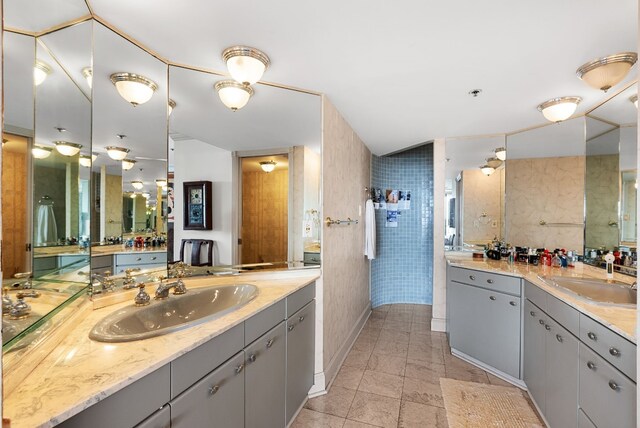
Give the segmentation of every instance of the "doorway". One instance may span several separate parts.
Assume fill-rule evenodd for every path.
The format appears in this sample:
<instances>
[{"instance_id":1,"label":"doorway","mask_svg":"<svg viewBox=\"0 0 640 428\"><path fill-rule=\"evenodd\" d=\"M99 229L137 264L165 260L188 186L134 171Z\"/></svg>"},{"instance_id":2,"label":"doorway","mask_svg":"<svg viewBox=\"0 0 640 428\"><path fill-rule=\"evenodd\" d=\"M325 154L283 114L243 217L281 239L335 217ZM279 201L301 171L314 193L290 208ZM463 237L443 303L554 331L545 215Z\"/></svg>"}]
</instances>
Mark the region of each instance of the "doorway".
<instances>
[{"instance_id":1,"label":"doorway","mask_svg":"<svg viewBox=\"0 0 640 428\"><path fill-rule=\"evenodd\" d=\"M265 156L245 157L241 158L241 195L240 258L242 264L281 262L288 260L289 174L289 158L287 154Z\"/></svg>"},{"instance_id":2,"label":"doorway","mask_svg":"<svg viewBox=\"0 0 640 428\"><path fill-rule=\"evenodd\" d=\"M32 216L28 215L30 203L28 196L30 183L29 178L30 165L29 148L29 140L21 136L4 133L2 147L2 175L1 179L2 191L2 264L3 276L8 278L19 272L26 272L30 270L31 241L29 220Z\"/></svg>"}]
</instances>

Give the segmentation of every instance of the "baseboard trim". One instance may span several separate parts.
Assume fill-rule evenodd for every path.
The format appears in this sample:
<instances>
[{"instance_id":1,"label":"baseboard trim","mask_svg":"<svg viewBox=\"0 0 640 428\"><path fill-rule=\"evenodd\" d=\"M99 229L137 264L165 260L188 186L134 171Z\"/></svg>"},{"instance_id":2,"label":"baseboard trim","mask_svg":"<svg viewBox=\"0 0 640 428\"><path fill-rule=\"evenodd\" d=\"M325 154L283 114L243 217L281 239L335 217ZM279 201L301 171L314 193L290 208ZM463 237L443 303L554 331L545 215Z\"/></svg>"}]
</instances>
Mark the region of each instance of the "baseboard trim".
<instances>
[{"instance_id":1,"label":"baseboard trim","mask_svg":"<svg viewBox=\"0 0 640 428\"><path fill-rule=\"evenodd\" d=\"M499 378L515 386L524 390L527 390L525 383L521 380L513 377L494 368L466 354L459 351L454 348L451 348L451 354L481 369L486 371Z\"/></svg>"},{"instance_id":2,"label":"baseboard trim","mask_svg":"<svg viewBox=\"0 0 640 428\"><path fill-rule=\"evenodd\" d=\"M343 363L369 317L371 313L371 301L369 303L359 317L358 320L351 331L347 339L336 353L332 359L327 365L324 370L326 390L328 390Z\"/></svg>"},{"instance_id":3,"label":"baseboard trim","mask_svg":"<svg viewBox=\"0 0 640 428\"><path fill-rule=\"evenodd\" d=\"M527 390L527 394L529 398L533 404L538 415L542 420L545 425L545 427L549 428L550 425L548 423L546 419L539 406L535 400L531 395L530 391Z\"/></svg>"},{"instance_id":4,"label":"baseboard trim","mask_svg":"<svg viewBox=\"0 0 640 428\"><path fill-rule=\"evenodd\" d=\"M432 318L431 323L431 330L433 331L442 332L446 332L446 319L436 318Z\"/></svg>"},{"instance_id":5,"label":"baseboard trim","mask_svg":"<svg viewBox=\"0 0 640 428\"><path fill-rule=\"evenodd\" d=\"M328 392L325 387L325 371L314 374L314 384L310 390L308 394L308 398L313 398L319 396L324 395Z\"/></svg>"}]
</instances>

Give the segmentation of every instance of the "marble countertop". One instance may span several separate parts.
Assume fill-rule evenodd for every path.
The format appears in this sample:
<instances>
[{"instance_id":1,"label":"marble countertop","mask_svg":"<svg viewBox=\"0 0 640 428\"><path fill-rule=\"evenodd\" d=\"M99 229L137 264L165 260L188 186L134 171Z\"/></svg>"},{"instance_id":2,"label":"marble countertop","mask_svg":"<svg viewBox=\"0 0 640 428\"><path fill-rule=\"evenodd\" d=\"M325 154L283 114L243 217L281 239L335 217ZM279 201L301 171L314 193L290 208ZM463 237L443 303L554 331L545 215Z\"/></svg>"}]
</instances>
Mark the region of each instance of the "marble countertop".
<instances>
[{"instance_id":1,"label":"marble countertop","mask_svg":"<svg viewBox=\"0 0 640 428\"><path fill-rule=\"evenodd\" d=\"M523 278L576 309L606 326L632 342L637 343L636 323L637 315L635 308L609 305L605 304L591 303L577 297L573 294L553 285L548 284L537 276L549 275L568 277L585 277L606 280L606 271L578 262L574 268L563 268L544 266L535 266L524 263L516 263L510 264L504 260L499 261L488 259L473 259L471 253L451 252L445 254L447 261L454 266L514 276ZM634 277L614 273L614 279L632 285Z\"/></svg>"},{"instance_id":2,"label":"marble countertop","mask_svg":"<svg viewBox=\"0 0 640 428\"><path fill-rule=\"evenodd\" d=\"M3 418L10 418L12 428L29 427L51 427L69 418L166 364L245 320L319 278L320 270L286 271L249 273L238 276L190 278L185 280L187 288L240 283L256 284L260 291L258 297L243 307L220 318L173 333L140 341L120 343L103 343L90 340L88 334L93 325L103 317L120 308L132 305L135 290L130 290L131 298L127 302L91 311L67 334L65 339L3 400ZM12 373L4 373L5 380Z\"/></svg>"},{"instance_id":3,"label":"marble countertop","mask_svg":"<svg viewBox=\"0 0 640 428\"><path fill-rule=\"evenodd\" d=\"M97 246L91 247L91 256L97 256L119 254L144 253L162 253L167 252L167 248L165 247L131 248L126 248L122 245L107 245L103 246Z\"/></svg>"}]
</instances>

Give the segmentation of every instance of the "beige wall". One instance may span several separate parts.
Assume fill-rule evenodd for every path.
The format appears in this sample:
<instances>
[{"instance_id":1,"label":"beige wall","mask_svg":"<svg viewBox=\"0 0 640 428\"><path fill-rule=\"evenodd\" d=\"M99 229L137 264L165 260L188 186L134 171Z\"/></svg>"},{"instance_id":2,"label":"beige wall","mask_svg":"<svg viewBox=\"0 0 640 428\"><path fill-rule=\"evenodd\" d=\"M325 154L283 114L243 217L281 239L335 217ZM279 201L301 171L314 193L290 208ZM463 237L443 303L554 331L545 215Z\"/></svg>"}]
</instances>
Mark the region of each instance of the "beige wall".
<instances>
[{"instance_id":1,"label":"beige wall","mask_svg":"<svg viewBox=\"0 0 640 428\"><path fill-rule=\"evenodd\" d=\"M587 156L586 161L587 174L586 179L586 246L590 248L598 248L602 245L609 250L618 245L618 238L619 234L617 225L610 227L609 222L618 222L619 174L619 154L611 155Z\"/></svg>"},{"instance_id":2,"label":"beige wall","mask_svg":"<svg viewBox=\"0 0 640 428\"><path fill-rule=\"evenodd\" d=\"M123 212L122 193L123 189L122 184L122 176L118 175L106 175L106 188L105 186L106 195L105 208L106 212L105 235L106 237L115 236L120 236L122 233L122 224Z\"/></svg>"},{"instance_id":3,"label":"beige wall","mask_svg":"<svg viewBox=\"0 0 640 428\"><path fill-rule=\"evenodd\" d=\"M506 241L517 246L532 246L538 248L563 248L582 252L584 241L584 199L585 177L585 156L575 156L573 157L517 159L506 160ZM542 226L538 223L542 220L551 223L571 223L571 226Z\"/></svg>"},{"instance_id":4,"label":"beige wall","mask_svg":"<svg viewBox=\"0 0 640 428\"><path fill-rule=\"evenodd\" d=\"M323 280L323 325L324 367L327 383L331 380L370 309L369 274L369 263L363 255L364 235L364 217L359 215L359 209L364 210L364 187L370 185L370 173L371 153L327 98L323 96L323 136L322 161L323 217L329 216L335 219L345 219L349 217L360 220L358 225L323 226L322 258Z\"/></svg>"},{"instance_id":5,"label":"beige wall","mask_svg":"<svg viewBox=\"0 0 640 428\"><path fill-rule=\"evenodd\" d=\"M465 243L485 244L495 237L501 238L503 211L502 201L503 190L502 185L503 181L504 168L501 169L488 176L482 173L479 169L462 171L463 196L462 198L463 218L462 236Z\"/></svg>"}]
</instances>

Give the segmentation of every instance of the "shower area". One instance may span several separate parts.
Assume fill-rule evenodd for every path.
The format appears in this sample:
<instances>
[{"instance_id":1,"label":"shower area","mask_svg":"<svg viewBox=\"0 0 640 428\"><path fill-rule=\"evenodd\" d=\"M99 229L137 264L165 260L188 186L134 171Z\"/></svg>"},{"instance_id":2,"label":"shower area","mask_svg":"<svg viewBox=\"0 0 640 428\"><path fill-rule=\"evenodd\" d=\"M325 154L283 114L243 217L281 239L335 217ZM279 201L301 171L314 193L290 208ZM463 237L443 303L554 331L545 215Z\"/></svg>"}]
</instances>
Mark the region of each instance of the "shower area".
<instances>
[{"instance_id":1,"label":"shower area","mask_svg":"<svg viewBox=\"0 0 640 428\"><path fill-rule=\"evenodd\" d=\"M409 150L385 156L372 156L372 187L379 190L380 199L376 205L376 257L371 264L371 298L373 307L395 303L432 304L433 284L433 144L429 143Z\"/></svg>"}]
</instances>

